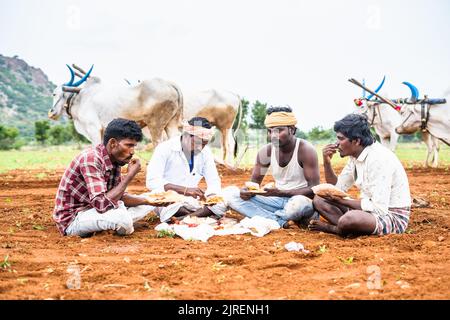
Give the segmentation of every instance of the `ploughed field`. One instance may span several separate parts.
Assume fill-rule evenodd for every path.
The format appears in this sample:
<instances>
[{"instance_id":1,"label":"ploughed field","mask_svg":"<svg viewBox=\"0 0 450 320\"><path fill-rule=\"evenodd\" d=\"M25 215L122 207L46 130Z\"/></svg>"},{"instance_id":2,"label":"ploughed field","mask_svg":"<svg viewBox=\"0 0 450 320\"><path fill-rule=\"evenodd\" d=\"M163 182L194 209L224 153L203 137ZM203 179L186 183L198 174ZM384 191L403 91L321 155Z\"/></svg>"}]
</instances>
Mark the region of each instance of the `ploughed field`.
<instances>
[{"instance_id":1,"label":"ploughed field","mask_svg":"<svg viewBox=\"0 0 450 320\"><path fill-rule=\"evenodd\" d=\"M51 217L56 189L63 171L18 170L0 174L0 299L450 299L450 234L450 168L428 169L415 166L407 170L413 196L430 202L428 207L413 209L407 233L382 237L370 236L348 239L298 228L276 230L261 238L246 234L210 238L207 243L181 240L181 238L159 237L154 228L160 221L151 213L145 221L138 223L134 234L122 238L107 231L86 239L60 236ZM222 185L242 185L249 179L250 171L229 172L221 169ZM145 192L145 179L143 170L129 188L130 193ZM283 246L290 241L301 242L310 253L288 252ZM242 218L235 213L230 212L231 217ZM356 196L356 190L351 190L351 195Z\"/></svg>"}]
</instances>

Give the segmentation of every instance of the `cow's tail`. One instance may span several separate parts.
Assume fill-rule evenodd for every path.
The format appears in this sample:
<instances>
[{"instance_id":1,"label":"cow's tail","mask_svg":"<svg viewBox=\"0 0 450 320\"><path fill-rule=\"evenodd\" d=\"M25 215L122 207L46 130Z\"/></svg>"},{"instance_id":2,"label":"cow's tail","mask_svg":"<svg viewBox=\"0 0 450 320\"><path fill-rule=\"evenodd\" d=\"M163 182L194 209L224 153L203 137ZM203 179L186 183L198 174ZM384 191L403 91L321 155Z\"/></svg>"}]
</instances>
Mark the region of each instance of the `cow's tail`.
<instances>
[{"instance_id":1,"label":"cow's tail","mask_svg":"<svg viewBox=\"0 0 450 320\"><path fill-rule=\"evenodd\" d=\"M171 82L170 81L171 86L176 90L178 96L178 100L177 100L179 107L179 113L180 111L179 118L179 123L180 125L183 119L184 109L184 100L182 92L180 88L175 83Z\"/></svg>"},{"instance_id":2,"label":"cow's tail","mask_svg":"<svg viewBox=\"0 0 450 320\"><path fill-rule=\"evenodd\" d=\"M233 138L235 143L234 144L234 157L237 157L238 151L237 134L240 128L242 120L242 116L243 112L242 107L242 103L241 99L239 95L237 95L238 99L239 99L238 114L238 122L236 127L232 135Z\"/></svg>"}]
</instances>

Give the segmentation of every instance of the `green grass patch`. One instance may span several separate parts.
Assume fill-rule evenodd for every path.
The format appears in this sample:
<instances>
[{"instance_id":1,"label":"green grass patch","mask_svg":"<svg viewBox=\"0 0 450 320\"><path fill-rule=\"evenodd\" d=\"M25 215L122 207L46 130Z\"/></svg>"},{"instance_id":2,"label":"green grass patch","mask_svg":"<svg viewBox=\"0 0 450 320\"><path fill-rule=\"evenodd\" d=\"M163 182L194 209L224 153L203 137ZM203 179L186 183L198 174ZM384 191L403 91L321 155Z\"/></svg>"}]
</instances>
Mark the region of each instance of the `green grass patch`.
<instances>
[{"instance_id":1,"label":"green grass patch","mask_svg":"<svg viewBox=\"0 0 450 320\"><path fill-rule=\"evenodd\" d=\"M33 148L27 148L23 150L0 151L0 174L14 169L26 170L41 169L48 170L63 169L67 167L75 156L79 154L83 149L80 149L75 146L55 146L57 147ZM423 164L426 158L426 147L424 143L399 143L396 150L396 154L406 167L419 164ZM262 145L249 147L240 164L240 167L253 167L258 150ZM439 166L450 166L450 147L441 143L439 154ZM143 168L150 159L152 151L137 150L136 155L143 160ZM335 154L332 160L333 165L343 166L348 160L348 158L340 158L339 154ZM325 144L315 144L320 164L322 164L322 149ZM211 148L216 157L221 158L223 152L218 148ZM39 179L46 179L45 173L40 173L35 177ZM239 155L244 147L242 145L238 153ZM85 149L90 146L84 146Z\"/></svg>"},{"instance_id":2,"label":"green grass patch","mask_svg":"<svg viewBox=\"0 0 450 320\"><path fill-rule=\"evenodd\" d=\"M425 163L427 151L426 145L423 143L399 143L395 152L399 159L407 166L421 164ZM263 146L261 145L257 147L249 147L240 164L240 167L251 167L254 165L258 150ZM439 159L439 166L450 166L450 147L442 143L440 144ZM349 157L341 158L337 152L332 159L332 165L342 166L346 164ZM322 157L322 150L325 145L326 144L321 143L317 144L314 144L318 157L321 166L323 162ZM213 149L213 153L219 158L222 154L220 149ZM239 154L243 151L239 150Z\"/></svg>"},{"instance_id":3,"label":"green grass patch","mask_svg":"<svg viewBox=\"0 0 450 320\"><path fill-rule=\"evenodd\" d=\"M158 230L156 237L159 238L166 238L166 237L170 238L174 238L176 234L173 232L169 230L160 230L159 232Z\"/></svg>"}]
</instances>

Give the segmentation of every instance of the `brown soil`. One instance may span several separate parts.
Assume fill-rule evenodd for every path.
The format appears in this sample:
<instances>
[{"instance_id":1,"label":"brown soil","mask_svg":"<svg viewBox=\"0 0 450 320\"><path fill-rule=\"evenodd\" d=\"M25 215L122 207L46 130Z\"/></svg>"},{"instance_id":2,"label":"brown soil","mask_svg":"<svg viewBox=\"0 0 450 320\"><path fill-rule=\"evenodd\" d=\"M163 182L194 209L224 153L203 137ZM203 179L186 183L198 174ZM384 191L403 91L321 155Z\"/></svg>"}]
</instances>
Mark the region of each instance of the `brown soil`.
<instances>
[{"instance_id":1,"label":"brown soil","mask_svg":"<svg viewBox=\"0 0 450 320\"><path fill-rule=\"evenodd\" d=\"M407 170L413 196L430 201L430 207L413 209L408 232L402 235L370 236L347 239L297 228L275 231L259 239L250 235L213 237L207 243L187 241L177 238L157 238L154 228L158 222L155 218L139 223L134 234L122 238L106 231L86 239L60 236L51 217L55 192L63 171L52 172L32 171L14 171L0 175L0 264L8 254L10 266L0 267L0 299L430 299L450 299L450 234L450 168L430 169L415 167ZM248 179L250 171L232 173L221 170L223 185L241 185ZM301 242L311 253L286 252L284 245L290 241ZM128 190L136 193L144 191L144 176L142 172ZM377 282L374 270L380 270L380 289L372 289L368 284ZM74 268L80 271L79 290L73 279Z\"/></svg>"}]
</instances>

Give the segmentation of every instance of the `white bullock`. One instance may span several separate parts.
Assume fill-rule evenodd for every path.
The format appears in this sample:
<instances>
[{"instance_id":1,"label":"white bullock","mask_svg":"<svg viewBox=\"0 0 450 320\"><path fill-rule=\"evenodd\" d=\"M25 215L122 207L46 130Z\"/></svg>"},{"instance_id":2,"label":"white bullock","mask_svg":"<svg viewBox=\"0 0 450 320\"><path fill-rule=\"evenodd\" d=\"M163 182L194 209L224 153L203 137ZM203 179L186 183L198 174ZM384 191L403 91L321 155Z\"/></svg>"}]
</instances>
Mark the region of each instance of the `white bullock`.
<instances>
[{"instance_id":1,"label":"white bullock","mask_svg":"<svg viewBox=\"0 0 450 320\"><path fill-rule=\"evenodd\" d=\"M205 118L220 131L221 137L223 156L223 160L229 163L236 155L237 146L236 135L238 129L239 129L242 117L242 109L240 113L241 105L241 100L238 95L227 91L211 89L198 92L194 92L184 93L184 98L183 119L188 120L196 116ZM236 117L239 112L240 115L234 135L232 128Z\"/></svg>"},{"instance_id":2,"label":"white bullock","mask_svg":"<svg viewBox=\"0 0 450 320\"><path fill-rule=\"evenodd\" d=\"M77 131L95 144L102 142L104 130L109 122L115 118L124 118L144 123L149 129L152 140L156 146L161 140L163 131L169 138L177 134L182 123L183 97L181 92L175 84L158 78L145 80L134 86L125 85L116 87L106 85L98 77L90 77L93 66L87 73L77 66L73 65L81 74L68 67L71 73L71 78L69 82L56 88L53 94L53 107L47 112L50 119L57 120L65 109L69 117L73 118L74 124ZM74 83L75 74L82 78Z\"/></svg>"},{"instance_id":3,"label":"white bullock","mask_svg":"<svg viewBox=\"0 0 450 320\"><path fill-rule=\"evenodd\" d=\"M380 138L382 144L394 152L398 141L399 133L395 130L402 123L402 118L399 112L386 103L370 100L373 96L365 97L365 92L363 92L363 99L356 99L355 102L359 108L357 112L366 115L369 123L375 130L375 131ZM428 132L422 132L421 138L427 147L427 156L425 162L425 166L437 167L438 163L439 140ZM380 90L384 83L385 77L382 82L375 91L376 93Z\"/></svg>"},{"instance_id":4,"label":"white bullock","mask_svg":"<svg viewBox=\"0 0 450 320\"><path fill-rule=\"evenodd\" d=\"M450 95L447 91L445 99L437 99L441 100L439 104L427 103L432 101L436 102L436 99L430 99L418 100L418 90L412 85L408 83L404 83L409 86L412 92L412 96L410 100L413 104L406 104L402 107L401 114L402 119L400 125L396 127L396 132L402 134L406 133L406 134L415 132L419 130L423 132L428 132L448 145L450 145L450 110L449 103Z\"/></svg>"}]
</instances>

